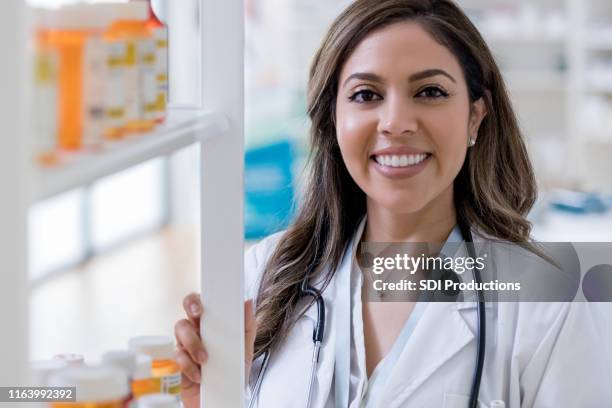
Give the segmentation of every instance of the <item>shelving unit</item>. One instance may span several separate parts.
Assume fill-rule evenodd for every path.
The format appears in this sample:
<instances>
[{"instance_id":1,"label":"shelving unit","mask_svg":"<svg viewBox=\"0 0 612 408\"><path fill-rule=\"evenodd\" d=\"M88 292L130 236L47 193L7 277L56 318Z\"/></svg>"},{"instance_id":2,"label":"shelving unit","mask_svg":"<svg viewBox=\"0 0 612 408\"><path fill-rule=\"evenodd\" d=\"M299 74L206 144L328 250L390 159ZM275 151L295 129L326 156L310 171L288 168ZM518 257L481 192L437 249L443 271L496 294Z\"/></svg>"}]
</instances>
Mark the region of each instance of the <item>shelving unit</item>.
<instances>
[{"instance_id":1,"label":"shelving unit","mask_svg":"<svg viewBox=\"0 0 612 408\"><path fill-rule=\"evenodd\" d=\"M153 158L168 154L194 143L199 143L226 132L229 125L226 118L220 112L209 112L196 109L170 109L165 123L158 127L150 134L133 136L106 146L104 150L99 152L77 153L72 156L64 157L65 162L60 166L42 169L38 169L35 173L33 196L30 201L36 202L89 183L146 161Z\"/></svg>"},{"instance_id":2,"label":"shelving unit","mask_svg":"<svg viewBox=\"0 0 612 408\"><path fill-rule=\"evenodd\" d=\"M612 146L612 133L605 131L608 123L602 123L600 131L594 131L595 124L589 122L593 116L603 117L612 115L612 3L605 0L491 0L459 0L459 4L464 8L481 31L496 57L506 81L543 187L560 187L584 189L612 189L608 181L594 173L607 169L606 173L612 172L612 167L593 163L589 151L594 133L599 150L606 142ZM601 112L588 112L595 104L592 99L595 94L600 100L607 100L608 113L602 111L606 103L599 107ZM593 71L599 65L599 71Z\"/></svg>"},{"instance_id":3,"label":"shelving unit","mask_svg":"<svg viewBox=\"0 0 612 408\"><path fill-rule=\"evenodd\" d=\"M28 352L27 221L28 207L43 199L89 183L152 158L167 154L185 146L196 143L200 145L201 175L201 290L206 311L202 324L206 329L206 341L211 357L203 371L202 407L240 406L243 402L244 377L243 254L243 58L243 1L221 2L213 0L199 0L200 48L188 51L201 55L198 83L201 102L193 106L171 109L166 123L150 133L132 137L109 146L103 151L78 154L64 158L65 162L56 168L38 169L30 159L30 137L27 118L32 115L27 97L28 80L27 49L29 10L24 0L4 3L0 15L0 48L6 57L0 67L0 112L4 133L0 141L0 184L3 196L0 202L0 242L2 265L2 282L0 286L0 321L3 325L2 356L0 372L0 386L19 386L27 383Z\"/></svg>"}]
</instances>

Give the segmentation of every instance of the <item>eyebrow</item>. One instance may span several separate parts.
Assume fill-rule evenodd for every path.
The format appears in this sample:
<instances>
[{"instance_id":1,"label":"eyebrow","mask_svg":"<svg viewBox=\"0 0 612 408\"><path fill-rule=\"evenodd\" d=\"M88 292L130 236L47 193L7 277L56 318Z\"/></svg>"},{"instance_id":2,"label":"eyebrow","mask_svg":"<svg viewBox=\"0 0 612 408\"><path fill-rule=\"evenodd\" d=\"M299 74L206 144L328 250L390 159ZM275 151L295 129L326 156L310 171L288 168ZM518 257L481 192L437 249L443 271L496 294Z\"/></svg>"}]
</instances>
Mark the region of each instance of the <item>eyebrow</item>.
<instances>
[{"instance_id":1,"label":"eyebrow","mask_svg":"<svg viewBox=\"0 0 612 408\"><path fill-rule=\"evenodd\" d=\"M420 80L434 76L440 75L445 76L450 79L454 84L456 81L450 74L445 71L441 69L428 69L413 74L409 77L409 81L415 81ZM355 79L370 80L370 81L382 83L383 81L381 77L376 74L367 72L359 72L351 75L344 81L343 86L345 86L350 80Z\"/></svg>"}]
</instances>

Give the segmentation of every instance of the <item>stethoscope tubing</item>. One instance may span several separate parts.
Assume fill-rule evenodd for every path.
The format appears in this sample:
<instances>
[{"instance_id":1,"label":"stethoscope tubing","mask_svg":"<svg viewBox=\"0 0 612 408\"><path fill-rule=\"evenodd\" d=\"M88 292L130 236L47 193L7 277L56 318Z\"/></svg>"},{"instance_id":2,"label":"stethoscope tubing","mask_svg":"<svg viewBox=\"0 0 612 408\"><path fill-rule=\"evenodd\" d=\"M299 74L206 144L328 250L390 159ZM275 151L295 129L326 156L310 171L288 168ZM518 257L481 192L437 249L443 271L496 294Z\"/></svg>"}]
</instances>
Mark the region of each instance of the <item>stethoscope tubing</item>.
<instances>
[{"instance_id":1,"label":"stethoscope tubing","mask_svg":"<svg viewBox=\"0 0 612 408\"><path fill-rule=\"evenodd\" d=\"M323 298L320 292L315 288L309 285L308 273L301 285L300 296L311 296L317 305L317 321L313 329L313 354L306 399L306 408L310 408L312 393L312 389L316 375L316 371L325 328L325 306ZM480 288L477 292L478 301L477 312L478 323L476 364L470 393L469 408L477 408L478 404L478 397L483 373L486 341L486 316L484 296ZM249 408L253 408L261 387L264 375L268 365L270 354L269 350L265 352L264 359L253 390L249 404ZM466 244L469 255L475 260L476 255L470 226L460 222L459 227L464 240ZM482 281L479 269L472 268L475 280L478 285Z\"/></svg>"}]
</instances>

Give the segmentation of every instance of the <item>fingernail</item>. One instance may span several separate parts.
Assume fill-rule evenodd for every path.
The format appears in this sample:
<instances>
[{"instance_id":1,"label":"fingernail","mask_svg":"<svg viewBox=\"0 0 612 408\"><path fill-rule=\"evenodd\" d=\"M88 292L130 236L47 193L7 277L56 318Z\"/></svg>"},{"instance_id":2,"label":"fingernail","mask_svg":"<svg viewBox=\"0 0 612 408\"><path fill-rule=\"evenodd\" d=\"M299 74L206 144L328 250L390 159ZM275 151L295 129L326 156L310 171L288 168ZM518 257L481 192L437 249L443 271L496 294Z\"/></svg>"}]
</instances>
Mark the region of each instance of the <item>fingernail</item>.
<instances>
[{"instance_id":1,"label":"fingernail","mask_svg":"<svg viewBox=\"0 0 612 408\"><path fill-rule=\"evenodd\" d=\"M200 306L196 303L192 303L190 307L191 313L194 315L198 315L200 312Z\"/></svg>"},{"instance_id":2,"label":"fingernail","mask_svg":"<svg viewBox=\"0 0 612 408\"><path fill-rule=\"evenodd\" d=\"M199 351L197 355L198 357L198 362L200 363L204 363L206 361L207 357L207 353L203 351Z\"/></svg>"}]
</instances>

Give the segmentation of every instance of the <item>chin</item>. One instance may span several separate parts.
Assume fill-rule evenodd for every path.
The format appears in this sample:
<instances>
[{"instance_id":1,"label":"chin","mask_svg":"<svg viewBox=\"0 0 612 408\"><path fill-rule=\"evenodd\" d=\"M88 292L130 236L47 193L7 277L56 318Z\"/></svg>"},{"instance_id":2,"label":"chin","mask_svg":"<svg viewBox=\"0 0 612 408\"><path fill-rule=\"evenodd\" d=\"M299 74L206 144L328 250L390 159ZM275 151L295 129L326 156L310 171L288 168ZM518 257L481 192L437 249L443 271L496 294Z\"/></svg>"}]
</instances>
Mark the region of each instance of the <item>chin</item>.
<instances>
[{"instance_id":1,"label":"chin","mask_svg":"<svg viewBox=\"0 0 612 408\"><path fill-rule=\"evenodd\" d=\"M415 194L392 194L394 195L389 195L379 200L373 199L382 207L393 213L400 214L407 214L419 212L421 210L427 205L428 201L423 196L419 197L415 197Z\"/></svg>"}]
</instances>

